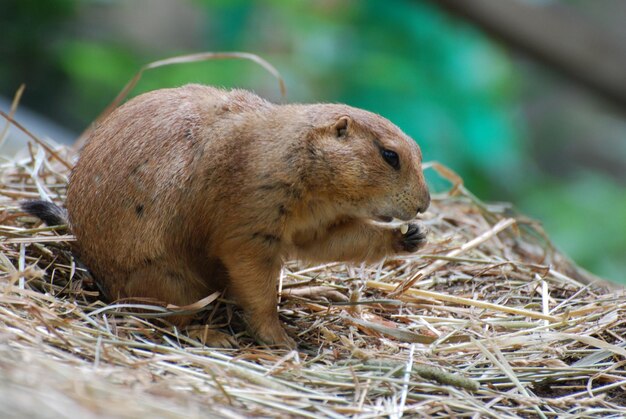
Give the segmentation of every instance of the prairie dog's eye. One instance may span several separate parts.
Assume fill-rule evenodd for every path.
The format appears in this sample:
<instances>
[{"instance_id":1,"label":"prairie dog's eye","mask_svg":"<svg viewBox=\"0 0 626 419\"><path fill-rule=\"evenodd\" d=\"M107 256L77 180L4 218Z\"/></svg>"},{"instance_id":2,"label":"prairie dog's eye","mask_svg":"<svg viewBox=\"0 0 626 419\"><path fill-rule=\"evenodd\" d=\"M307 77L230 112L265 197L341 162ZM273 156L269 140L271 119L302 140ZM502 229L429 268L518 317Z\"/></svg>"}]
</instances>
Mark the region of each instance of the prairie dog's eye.
<instances>
[{"instance_id":1,"label":"prairie dog's eye","mask_svg":"<svg viewBox=\"0 0 626 419\"><path fill-rule=\"evenodd\" d=\"M385 149L381 149L381 153L384 160L392 167L397 170L400 168L400 164L399 157L397 153L391 150Z\"/></svg>"}]
</instances>

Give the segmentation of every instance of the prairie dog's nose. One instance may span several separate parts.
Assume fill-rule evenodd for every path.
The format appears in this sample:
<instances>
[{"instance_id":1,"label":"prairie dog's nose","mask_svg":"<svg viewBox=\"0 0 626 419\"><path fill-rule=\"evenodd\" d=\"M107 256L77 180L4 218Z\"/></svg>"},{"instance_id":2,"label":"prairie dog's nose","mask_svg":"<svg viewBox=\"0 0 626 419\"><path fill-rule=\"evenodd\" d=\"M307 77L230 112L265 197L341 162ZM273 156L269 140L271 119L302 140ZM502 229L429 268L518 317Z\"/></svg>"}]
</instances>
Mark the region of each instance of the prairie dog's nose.
<instances>
[{"instance_id":1,"label":"prairie dog's nose","mask_svg":"<svg viewBox=\"0 0 626 419\"><path fill-rule=\"evenodd\" d=\"M431 199L430 194L428 190L426 190L425 193L417 210L417 214L424 213L429 208Z\"/></svg>"}]
</instances>

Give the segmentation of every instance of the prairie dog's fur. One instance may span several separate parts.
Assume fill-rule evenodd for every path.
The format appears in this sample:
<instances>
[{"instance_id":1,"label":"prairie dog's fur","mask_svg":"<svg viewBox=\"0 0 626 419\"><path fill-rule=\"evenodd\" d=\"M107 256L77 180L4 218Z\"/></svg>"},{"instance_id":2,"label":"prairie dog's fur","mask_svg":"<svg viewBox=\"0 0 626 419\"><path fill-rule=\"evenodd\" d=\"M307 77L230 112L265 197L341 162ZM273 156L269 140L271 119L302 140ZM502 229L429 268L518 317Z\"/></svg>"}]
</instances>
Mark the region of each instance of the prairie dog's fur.
<instances>
[{"instance_id":1,"label":"prairie dog's fur","mask_svg":"<svg viewBox=\"0 0 626 419\"><path fill-rule=\"evenodd\" d=\"M428 207L430 198L421 168L421 154L418 145L388 120L369 112L339 104L274 105L243 89L228 91L200 85L188 85L180 88L158 90L136 97L113 112L94 129L70 177L66 205L80 258L103 285L109 298L151 298L181 306L195 302L215 290L226 288L242 307L251 332L262 343L293 346L277 317L276 283L284 258L293 257L310 261L375 261L392 254L415 251L424 241L424 234L414 224L404 236L398 230L372 225L366 221L396 218L408 221ZM383 156L384 149L395 152L399 158L397 169ZM183 318L181 326L191 319Z\"/></svg>"}]
</instances>

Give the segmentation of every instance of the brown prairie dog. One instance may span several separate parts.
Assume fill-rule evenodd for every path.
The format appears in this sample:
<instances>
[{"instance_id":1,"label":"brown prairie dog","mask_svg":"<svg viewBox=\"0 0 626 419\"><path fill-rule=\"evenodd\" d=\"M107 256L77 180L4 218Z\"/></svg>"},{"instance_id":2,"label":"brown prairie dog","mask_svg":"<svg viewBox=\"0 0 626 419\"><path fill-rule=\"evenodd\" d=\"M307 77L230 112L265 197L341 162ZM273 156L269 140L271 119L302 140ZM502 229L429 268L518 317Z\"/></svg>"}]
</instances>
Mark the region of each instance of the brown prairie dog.
<instances>
[{"instance_id":1,"label":"brown prairie dog","mask_svg":"<svg viewBox=\"0 0 626 419\"><path fill-rule=\"evenodd\" d=\"M274 105L243 89L227 91L200 85L188 85L180 88L157 90L132 99L109 115L91 134L70 177L66 204L71 231L77 236L77 254L103 286L109 300L124 298L149 298L181 306L195 302L214 291L225 289L243 309L249 329L258 341L270 345L295 346L278 320L276 283L284 258L296 258L312 262L344 261L349 262L376 261L390 255L416 251L425 241L424 232L415 224L410 224L406 232L369 223L397 219L409 221L429 207L430 197L421 168L421 153L417 144L388 120L366 111L339 104ZM61 209L38 201L24 204L25 209L51 223L63 214ZM190 317L176 319L181 327L189 323Z\"/></svg>"}]
</instances>

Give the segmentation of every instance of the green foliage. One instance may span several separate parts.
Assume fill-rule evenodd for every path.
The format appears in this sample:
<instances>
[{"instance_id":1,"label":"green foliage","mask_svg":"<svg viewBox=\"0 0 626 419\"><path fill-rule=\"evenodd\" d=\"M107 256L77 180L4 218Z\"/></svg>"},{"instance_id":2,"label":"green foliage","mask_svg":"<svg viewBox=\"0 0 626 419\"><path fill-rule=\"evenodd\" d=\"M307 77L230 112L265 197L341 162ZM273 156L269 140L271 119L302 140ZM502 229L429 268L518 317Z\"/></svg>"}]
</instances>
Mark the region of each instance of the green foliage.
<instances>
[{"instance_id":1,"label":"green foliage","mask_svg":"<svg viewBox=\"0 0 626 419\"><path fill-rule=\"evenodd\" d=\"M117 93L132 76L132 69L138 69L143 63L128 50L118 45L75 40L67 40L58 49L58 56L60 67L71 80L71 85L66 94L73 105L72 116L83 123L94 119L103 108L114 98Z\"/></svg>"},{"instance_id":2,"label":"green foliage","mask_svg":"<svg viewBox=\"0 0 626 419\"><path fill-rule=\"evenodd\" d=\"M609 278L624 282L626 241L626 196L622 187L595 173L579 173L577 177L565 185L555 179L547 179L537 188L528 189L526 195L520 199L519 204L530 214L541 220L558 246L579 263L590 268L595 272L601 272Z\"/></svg>"},{"instance_id":3,"label":"green foliage","mask_svg":"<svg viewBox=\"0 0 626 419\"><path fill-rule=\"evenodd\" d=\"M66 80L59 66L59 62L55 47L63 31L64 24L75 14L78 0L1 0L0 5L0 92L10 96L15 92L21 83L27 83L29 89L38 100L41 109L56 107L56 100L61 93Z\"/></svg>"}]
</instances>

